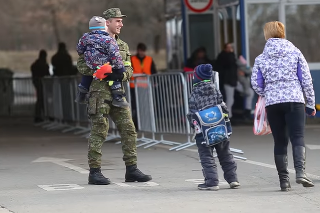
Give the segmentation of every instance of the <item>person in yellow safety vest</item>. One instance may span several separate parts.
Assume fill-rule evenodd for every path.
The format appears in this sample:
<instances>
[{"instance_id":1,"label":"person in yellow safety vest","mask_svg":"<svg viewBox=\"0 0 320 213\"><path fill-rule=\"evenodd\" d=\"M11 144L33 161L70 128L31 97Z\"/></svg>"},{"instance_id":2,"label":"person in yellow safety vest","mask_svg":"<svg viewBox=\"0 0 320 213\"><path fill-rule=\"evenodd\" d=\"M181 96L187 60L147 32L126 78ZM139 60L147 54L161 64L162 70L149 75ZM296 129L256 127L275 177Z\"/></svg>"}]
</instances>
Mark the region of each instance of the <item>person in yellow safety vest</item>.
<instances>
[{"instance_id":1,"label":"person in yellow safety vest","mask_svg":"<svg viewBox=\"0 0 320 213\"><path fill-rule=\"evenodd\" d=\"M133 75L136 74L144 74L149 75L156 74L156 67L154 62L151 56L147 56L146 53L147 48L145 44L143 43L139 43L137 46L137 54L131 57L132 66L134 71L133 70ZM134 83L130 83L130 88L134 88ZM144 87L147 85L140 84L138 86ZM134 77L132 77L131 80L132 82L134 79Z\"/></svg>"},{"instance_id":2,"label":"person in yellow safety vest","mask_svg":"<svg viewBox=\"0 0 320 213\"><path fill-rule=\"evenodd\" d=\"M149 75L156 74L156 67L152 57L146 55L147 46L143 43L139 43L137 46L137 54L131 57L131 64L133 68L133 75L136 74L144 74ZM137 121L136 103L135 92L135 84L133 83L134 79L132 76L130 86L131 101L132 113L133 121L137 130L139 129ZM145 83L137 83L137 87L147 88L147 84ZM139 78L139 81L145 80L147 79L141 78Z\"/></svg>"}]
</instances>

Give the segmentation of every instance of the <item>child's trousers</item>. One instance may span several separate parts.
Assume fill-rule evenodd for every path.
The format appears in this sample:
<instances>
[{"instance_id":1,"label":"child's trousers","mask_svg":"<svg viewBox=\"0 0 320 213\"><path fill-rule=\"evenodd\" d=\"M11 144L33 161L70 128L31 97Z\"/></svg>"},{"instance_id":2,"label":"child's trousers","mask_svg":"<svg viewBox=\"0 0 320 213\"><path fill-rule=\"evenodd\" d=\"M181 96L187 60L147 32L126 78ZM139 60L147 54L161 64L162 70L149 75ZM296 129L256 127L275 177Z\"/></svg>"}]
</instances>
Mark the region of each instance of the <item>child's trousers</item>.
<instances>
[{"instance_id":1,"label":"child's trousers","mask_svg":"<svg viewBox=\"0 0 320 213\"><path fill-rule=\"evenodd\" d=\"M230 151L229 140L216 145L211 147L206 146L202 134L197 134L196 138L196 142L201 163L203 169L202 169L205 180L205 184L208 186L218 186L219 183L217 167L215 160L213 156L213 150L215 149L221 166L224 173L224 179L229 183L234 182L238 182L236 171L237 169L237 165Z\"/></svg>"}]
</instances>

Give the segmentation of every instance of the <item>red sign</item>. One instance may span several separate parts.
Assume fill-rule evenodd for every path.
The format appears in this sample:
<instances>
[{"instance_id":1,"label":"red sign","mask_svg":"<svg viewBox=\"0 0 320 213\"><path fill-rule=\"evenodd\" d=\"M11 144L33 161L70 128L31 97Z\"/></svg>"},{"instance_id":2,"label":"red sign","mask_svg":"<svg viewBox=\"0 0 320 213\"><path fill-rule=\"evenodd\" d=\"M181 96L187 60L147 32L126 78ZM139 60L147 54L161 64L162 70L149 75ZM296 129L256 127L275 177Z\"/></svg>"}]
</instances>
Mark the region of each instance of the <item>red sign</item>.
<instances>
[{"instance_id":1,"label":"red sign","mask_svg":"<svg viewBox=\"0 0 320 213\"><path fill-rule=\"evenodd\" d=\"M191 11L199 13L205 12L206 10L210 9L211 5L212 7L213 1L214 0L184 0L185 4Z\"/></svg>"}]
</instances>

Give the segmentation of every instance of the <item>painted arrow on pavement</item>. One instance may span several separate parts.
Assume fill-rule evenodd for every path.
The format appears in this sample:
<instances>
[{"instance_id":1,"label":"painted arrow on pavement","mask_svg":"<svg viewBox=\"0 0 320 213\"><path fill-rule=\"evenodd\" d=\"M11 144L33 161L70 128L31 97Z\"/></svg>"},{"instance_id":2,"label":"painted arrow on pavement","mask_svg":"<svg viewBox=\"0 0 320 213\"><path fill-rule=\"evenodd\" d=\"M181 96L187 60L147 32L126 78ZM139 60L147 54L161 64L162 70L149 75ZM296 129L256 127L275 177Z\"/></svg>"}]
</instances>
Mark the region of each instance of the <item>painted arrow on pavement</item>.
<instances>
[{"instance_id":1,"label":"painted arrow on pavement","mask_svg":"<svg viewBox=\"0 0 320 213\"><path fill-rule=\"evenodd\" d=\"M41 157L37 159L32 162L35 163L49 162L65 167L78 172L82 174L89 174L89 171L77 166L71 164L66 162L66 161L70 161L72 159L56 158L45 157Z\"/></svg>"}]
</instances>

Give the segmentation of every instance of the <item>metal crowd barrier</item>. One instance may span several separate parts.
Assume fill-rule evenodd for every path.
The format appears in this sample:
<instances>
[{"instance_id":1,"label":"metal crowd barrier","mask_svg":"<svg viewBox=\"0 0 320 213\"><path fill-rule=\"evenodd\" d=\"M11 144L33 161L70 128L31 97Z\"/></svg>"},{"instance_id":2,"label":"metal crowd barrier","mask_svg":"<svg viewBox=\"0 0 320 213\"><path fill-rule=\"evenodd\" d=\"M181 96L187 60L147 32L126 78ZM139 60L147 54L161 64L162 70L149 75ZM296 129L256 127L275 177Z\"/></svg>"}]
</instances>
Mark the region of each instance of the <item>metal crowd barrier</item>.
<instances>
[{"instance_id":1,"label":"metal crowd barrier","mask_svg":"<svg viewBox=\"0 0 320 213\"><path fill-rule=\"evenodd\" d=\"M67 76L63 77L46 77L42 79L44 100L45 121L37 125L44 127L49 130L57 130L63 128L62 132L65 133L65 132L76 131L74 134L79 134L89 132L90 128L86 112L86 105L80 105L74 102L76 94L76 89L78 84L78 80L76 76Z\"/></svg>"},{"instance_id":2,"label":"metal crowd barrier","mask_svg":"<svg viewBox=\"0 0 320 213\"><path fill-rule=\"evenodd\" d=\"M137 120L141 137L136 140L140 142L136 147L141 147L148 148L159 144L163 144L171 146L170 150L174 150L179 151L195 145L196 143L191 140L193 132L186 119L186 115L188 111L188 98L192 88L192 73L169 72L167 73L152 75L134 75L134 85ZM80 105L74 102L76 96L78 83L80 79L74 76L67 76L65 77L47 77L42 80L43 86L44 108L46 121L38 125L40 125L49 130L55 130L62 129L62 132L71 132L82 137L88 137L90 132L90 123L87 116L86 105ZM115 124L109 118L109 133L105 141L119 139L117 144L121 143L121 138ZM186 139L184 143L164 139L166 135L184 135ZM129 81L123 84L126 92L127 101L132 104ZM218 88L218 74L215 73L213 80ZM231 148L232 152L243 154L242 150ZM235 158L244 159L243 157L235 156ZM145 137L146 133L152 137ZM156 140L156 135L161 137Z\"/></svg>"},{"instance_id":3,"label":"metal crowd barrier","mask_svg":"<svg viewBox=\"0 0 320 213\"><path fill-rule=\"evenodd\" d=\"M173 73L167 73L148 76L149 82L149 98L151 102L150 110L152 108L154 116L150 116L152 124L155 128L155 132L160 135L160 140L154 142L150 144L145 147L146 148L162 143L162 144L173 145L180 145L181 143L172 141L164 140L164 134L177 134L186 135L187 138L190 139L190 132L189 123L184 119L186 119L185 115L188 110L188 106L185 104L188 100L188 96L186 90L186 83L182 73ZM146 119L147 117L140 116L140 119ZM143 109L150 108L147 106L143 106Z\"/></svg>"},{"instance_id":4,"label":"metal crowd barrier","mask_svg":"<svg viewBox=\"0 0 320 213\"><path fill-rule=\"evenodd\" d=\"M147 148L160 144L175 146L169 149L178 151L195 145L196 143L191 141L192 131L186 119L186 115L188 111L188 98L192 88L192 79L191 77L192 73L185 73L184 75L181 73L166 73L164 74L159 74L148 76L145 75L135 76L134 81L135 87L136 105L138 116L139 131L151 133L151 138L145 138L143 134L139 139L142 143L137 146ZM173 134L186 135L188 140L184 143L181 143L172 141L164 140L164 134ZM216 72L212 79L218 89L219 87L219 80L218 73ZM239 154L243 154L242 150L231 148L231 151ZM155 140L155 134L160 135L160 140ZM240 159L245 159L245 158L238 156L234 157Z\"/></svg>"},{"instance_id":5,"label":"metal crowd barrier","mask_svg":"<svg viewBox=\"0 0 320 213\"><path fill-rule=\"evenodd\" d=\"M137 139L137 141L143 142L140 144L136 146L138 147L143 146L152 143L156 142L155 137L156 128L155 130L155 124L151 118L154 118L154 111L151 92L152 94L151 88L151 84L149 76L143 75L135 75L134 82L135 86L134 91L135 89L135 98L137 118L138 125L139 129L142 133L142 137ZM148 132L152 134L152 138L150 139L145 137L144 132ZM147 119L141 119L143 118L149 118Z\"/></svg>"},{"instance_id":6,"label":"metal crowd barrier","mask_svg":"<svg viewBox=\"0 0 320 213\"><path fill-rule=\"evenodd\" d=\"M43 88L44 100L45 121L41 123L36 124L48 130L58 130L63 128L62 133L71 132L82 137L89 137L90 131L90 123L87 114L87 106L82 104L78 104L74 101L76 97L77 92L77 88L80 81L80 78L76 76L67 76L63 77L46 77L42 79ZM116 126L113 121L109 117L109 133L106 139L106 141L118 138L120 139L120 136L117 130ZM124 86L127 96L126 96L129 103L130 103L130 97L129 84L127 81Z\"/></svg>"},{"instance_id":7,"label":"metal crowd barrier","mask_svg":"<svg viewBox=\"0 0 320 213\"><path fill-rule=\"evenodd\" d=\"M182 118L182 113L179 113L179 115L173 115L170 107L174 104L178 105L179 100L171 101L175 98L178 98L179 95L174 94L174 97L170 98L170 102L165 102L165 97L172 96L172 83L176 83L177 87L181 86L181 81L183 81L183 77L181 73L168 73L164 74L160 74L149 76L145 75L135 76L134 80L135 88L135 99L137 112L137 116L139 129L142 133L142 137L137 140L143 142L137 146L139 147L143 145L145 149L158 144L177 145L181 143L165 140L163 138L163 133L170 133L167 128L162 128L169 124L169 129L176 125L174 122L174 118L176 122L178 117ZM184 121L183 125L180 119L179 124L175 130L175 131L183 133L188 133L182 131L187 128L181 127L186 124ZM145 132L151 133L152 137L147 139L144 135ZM156 141L155 134L160 134L161 139ZM171 74L173 79L168 78ZM180 87L181 93L183 91Z\"/></svg>"},{"instance_id":8,"label":"metal crowd barrier","mask_svg":"<svg viewBox=\"0 0 320 213\"><path fill-rule=\"evenodd\" d=\"M31 115L34 113L36 100L36 95L37 95L33 81L31 77L24 78L26 77L5 78L1 77L0 80L0 115Z\"/></svg>"}]
</instances>

